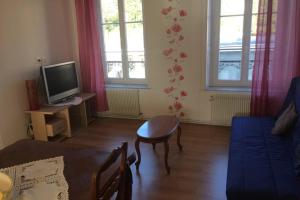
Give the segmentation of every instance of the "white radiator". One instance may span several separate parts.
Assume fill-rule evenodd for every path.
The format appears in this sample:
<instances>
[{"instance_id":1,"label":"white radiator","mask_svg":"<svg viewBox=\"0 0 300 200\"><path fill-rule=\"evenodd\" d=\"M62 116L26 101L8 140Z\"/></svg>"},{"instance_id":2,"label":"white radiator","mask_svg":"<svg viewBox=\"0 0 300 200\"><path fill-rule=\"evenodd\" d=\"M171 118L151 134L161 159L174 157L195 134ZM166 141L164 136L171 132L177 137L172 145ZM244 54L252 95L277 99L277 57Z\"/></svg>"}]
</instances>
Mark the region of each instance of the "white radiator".
<instances>
[{"instance_id":1,"label":"white radiator","mask_svg":"<svg viewBox=\"0 0 300 200\"><path fill-rule=\"evenodd\" d=\"M119 117L137 117L140 115L139 94L139 90L135 89L107 89L107 98L109 107L109 111L105 112L106 113L101 113L102 116Z\"/></svg>"},{"instance_id":2,"label":"white radiator","mask_svg":"<svg viewBox=\"0 0 300 200\"><path fill-rule=\"evenodd\" d=\"M250 95L234 94L216 94L211 97L212 109L211 118L212 116L212 123L216 124L217 125L231 125L231 121L233 116L245 116L249 115L250 111Z\"/></svg>"}]
</instances>

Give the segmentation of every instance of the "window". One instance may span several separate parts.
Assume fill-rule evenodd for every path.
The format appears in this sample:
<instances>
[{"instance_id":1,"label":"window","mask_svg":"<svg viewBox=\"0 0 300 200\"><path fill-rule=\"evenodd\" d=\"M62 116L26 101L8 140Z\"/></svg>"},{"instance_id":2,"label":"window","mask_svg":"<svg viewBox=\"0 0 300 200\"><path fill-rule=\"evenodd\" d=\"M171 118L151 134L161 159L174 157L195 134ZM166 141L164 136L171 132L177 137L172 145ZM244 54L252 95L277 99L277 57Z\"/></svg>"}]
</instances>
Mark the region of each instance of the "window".
<instances>
[{"instance_id":1,"label":"window","mask_svg":"<svg viewBox=\"0 0 300 200\"><path fill-rule=\"evenodd\" d=\"M254 59L255 55L256 31L256 27L258 12L258 6L259 0L210 0L210 12L209 43L209 61L208 65L209 77L209 86L224 87L249 87L251 83Z\"/></svg>"},{"instance_id":2,"label":"window","mask_svg":"<svg viewBox=\"0 0 300 200\"><path fill-rule=\"evenodd\" d=\"M145 83L146 79L144 43L143 18L142 0L100 0L101 4L101 24L103 36L105 63L106 82L111 83L123 83L134 84Z\"/></svg>"}]
</instances>

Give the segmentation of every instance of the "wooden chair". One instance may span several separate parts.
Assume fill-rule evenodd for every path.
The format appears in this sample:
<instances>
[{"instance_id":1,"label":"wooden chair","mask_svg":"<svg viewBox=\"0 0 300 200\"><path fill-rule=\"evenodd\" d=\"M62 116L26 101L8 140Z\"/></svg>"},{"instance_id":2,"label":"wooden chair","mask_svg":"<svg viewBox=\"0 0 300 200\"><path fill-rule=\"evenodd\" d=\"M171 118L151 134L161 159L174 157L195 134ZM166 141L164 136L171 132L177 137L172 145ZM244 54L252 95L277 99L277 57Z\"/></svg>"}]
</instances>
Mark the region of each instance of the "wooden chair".
<instances>
[{"instance_id":1,"label":"wooden chair","mask_svg":"<svg viewBox=\"0 0 300 200\"><path fill-rule=\"evenodd\" d=\"M131 181L127 179L132 177L127 177L128 174L127 169L136 159L134 154L130 155L127 159L128 142L124 142L121 146L113 150L112 152L105 162L100 168L93 178L95 189L94 193L97 200L106 200L111 199L112 195L113 197L116 192L117 194L117 200L131 200ZM113 173L104 184L100 188L101 175L107 171L111 167L115 164L117 160L120 160L120 164Z\"/></svg>"}]
</instances>

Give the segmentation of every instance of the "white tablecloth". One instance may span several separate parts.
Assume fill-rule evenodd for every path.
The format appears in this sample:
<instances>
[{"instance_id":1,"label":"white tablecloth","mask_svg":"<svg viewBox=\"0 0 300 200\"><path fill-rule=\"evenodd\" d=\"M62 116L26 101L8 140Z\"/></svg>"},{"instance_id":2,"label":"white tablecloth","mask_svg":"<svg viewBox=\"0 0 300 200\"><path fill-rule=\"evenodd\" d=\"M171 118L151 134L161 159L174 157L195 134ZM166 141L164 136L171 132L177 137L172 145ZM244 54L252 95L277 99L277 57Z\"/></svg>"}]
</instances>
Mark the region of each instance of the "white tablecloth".
<instances>
[{"instance_id":1,"label":"white tablecloth","mask_svg":"<svg viewBox=\"0 0 300 200\"><path fill-rule=\"evenodd\" d=\"M63 156L42 160L34 161L32 162L14 166L8 168L0 169L1 172L5 173L11 177L14 183L14 188L10 196L10 199L31 200L41 200L39 199L48 200L68 200L69 198L68 189L68 185L64 176L63 172L64 168Z\"/></svg>"}]
</instances>

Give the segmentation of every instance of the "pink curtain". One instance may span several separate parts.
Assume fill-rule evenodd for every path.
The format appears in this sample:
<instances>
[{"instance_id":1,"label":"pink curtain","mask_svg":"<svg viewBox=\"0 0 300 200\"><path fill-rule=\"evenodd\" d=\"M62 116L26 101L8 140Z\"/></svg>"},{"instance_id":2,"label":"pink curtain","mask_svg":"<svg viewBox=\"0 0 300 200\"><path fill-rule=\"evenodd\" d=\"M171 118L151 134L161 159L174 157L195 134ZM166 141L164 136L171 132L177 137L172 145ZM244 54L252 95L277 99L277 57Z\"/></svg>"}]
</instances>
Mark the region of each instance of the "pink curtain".
<instances>
[{"instance_id":1,"label":"pink curtain","mask_svg":"<svg viewBox=\"0 0 300 200\"><path fill-rule=\"evenodd\" d=\"M99 30L97 23L97 15L96 4L95 0L75 0L76 11L77 21L77 26L79 46L79 55L81 72L81 76L82 88L84 92L96 93L96 110L100 112L108 110L108 106L107 102L105 86L103 67L100 45L100 35Z\"/></svg>"},{"instance_id":2,"label":"pink curtain","mask_svg":"<svg viewBox=\"0 0 300 200\"><path fill-rule=\"evenodd\" d=\"M260 0L258 17L257 30L256 50L253 73L252 91L251 98L251 116L275 116L278 112L283 101L287 93L292 78L300 75L300 2L299 0Z\"/></svg>"}]
</instances>

